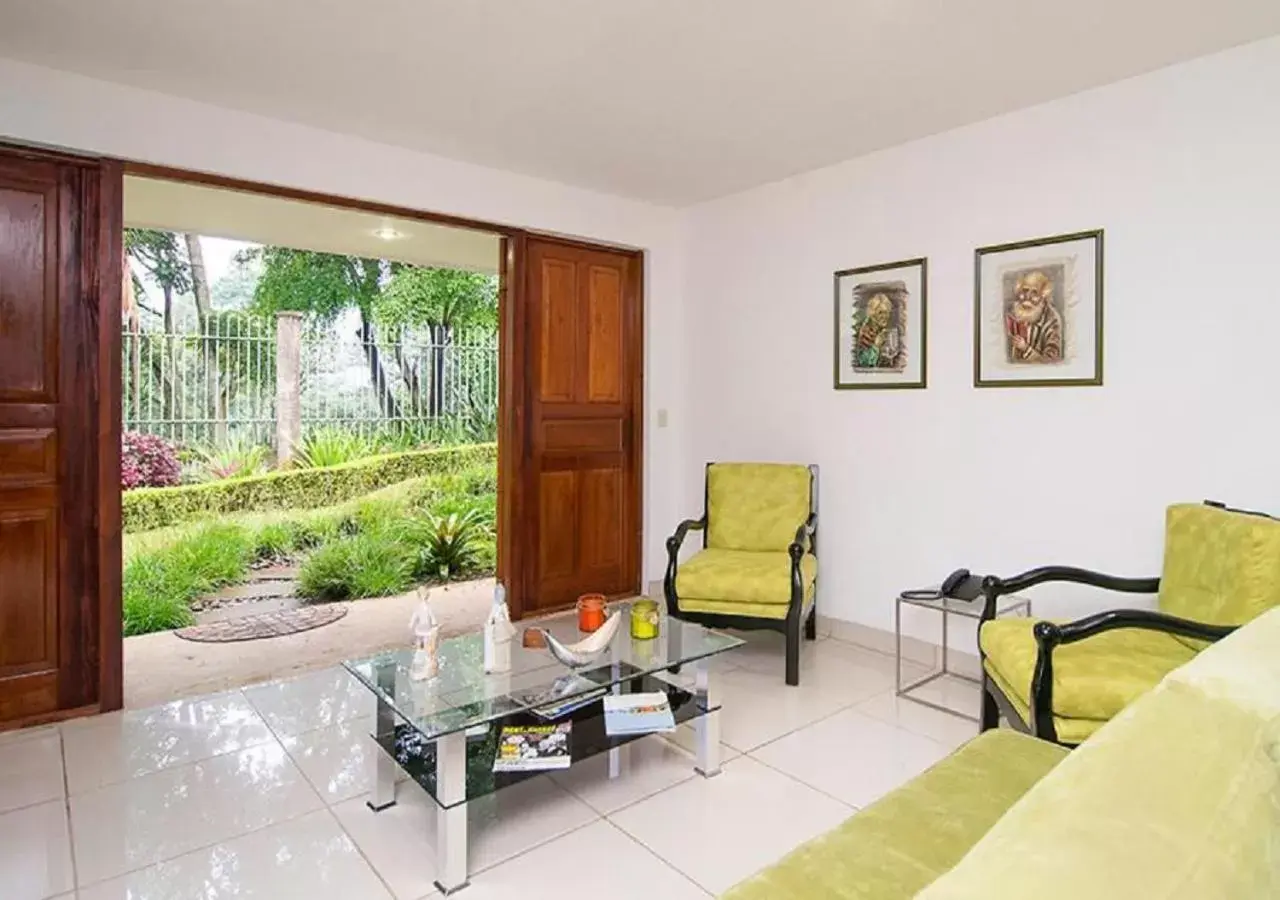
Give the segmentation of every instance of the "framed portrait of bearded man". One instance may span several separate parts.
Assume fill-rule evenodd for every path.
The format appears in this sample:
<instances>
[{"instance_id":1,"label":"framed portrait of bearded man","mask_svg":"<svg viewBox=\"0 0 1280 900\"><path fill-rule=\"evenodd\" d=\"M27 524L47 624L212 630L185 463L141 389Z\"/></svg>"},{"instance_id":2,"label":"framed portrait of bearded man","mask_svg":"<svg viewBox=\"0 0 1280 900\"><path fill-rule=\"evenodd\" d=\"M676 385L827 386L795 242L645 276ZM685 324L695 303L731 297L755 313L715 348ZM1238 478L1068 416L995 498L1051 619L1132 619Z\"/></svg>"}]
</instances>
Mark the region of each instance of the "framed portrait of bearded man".
<instances>
[{"instance_id":1,"label":"framed portrait of bearded man","mask_svg":"<svg viewBox=\"0 0 1280 900\"><path fill-rule=\"evenodd\" d=\"M980 248L975 251L974 382L976 387L1029 386L1082 386L1103 384L1103 231L1096 230Z\"/></svg>"},{"instance_id":2,"label":"framed portrait of bearded man","mask_svg":"<svg viewBox=\"0 0 1280 900\"><path fill-rule=\"evenodd\" d=\"M834 385L836 389L887 389L922 388L926 387L927 259L920 258L834 272Z\"/></svg>"}]
</instances>

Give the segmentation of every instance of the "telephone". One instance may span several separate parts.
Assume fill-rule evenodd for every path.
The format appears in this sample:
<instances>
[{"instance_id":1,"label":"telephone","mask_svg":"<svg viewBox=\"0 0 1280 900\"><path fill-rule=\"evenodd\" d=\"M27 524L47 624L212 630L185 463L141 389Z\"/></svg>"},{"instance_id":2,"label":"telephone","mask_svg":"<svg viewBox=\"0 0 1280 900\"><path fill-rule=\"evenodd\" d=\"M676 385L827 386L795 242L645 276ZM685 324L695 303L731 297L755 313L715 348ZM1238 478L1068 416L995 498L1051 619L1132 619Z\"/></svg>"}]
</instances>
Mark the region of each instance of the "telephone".
<instances>
[{"instance_id":1,"label":"telephone","mask_svg":"<svg viewBox=\"0 0 1280 900\"><path fill-rule=\"evenodd\" d=\"M938 589L904 590L901 595L906 600L932 600L950 598L969 601L977 599L981 594L981 576L975 576L967 569L962 568L954 571L947 576Z\"/></svg>"}]
</instances>

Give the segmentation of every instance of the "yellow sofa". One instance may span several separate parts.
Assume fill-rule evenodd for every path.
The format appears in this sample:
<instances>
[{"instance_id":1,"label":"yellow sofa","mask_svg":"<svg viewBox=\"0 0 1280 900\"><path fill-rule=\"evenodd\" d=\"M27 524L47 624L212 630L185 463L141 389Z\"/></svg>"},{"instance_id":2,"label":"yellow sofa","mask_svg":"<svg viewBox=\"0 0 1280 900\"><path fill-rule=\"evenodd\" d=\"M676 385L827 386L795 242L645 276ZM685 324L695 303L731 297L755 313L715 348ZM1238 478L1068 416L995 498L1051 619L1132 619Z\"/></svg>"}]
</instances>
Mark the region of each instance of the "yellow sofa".
<instances>
[{"instance_id":1,"label":"yellow sofa","mask_svg":"<svg viewBox=\"0 0 1280 900\"><path fill-rule=\"evenodd\" d=\"M983 728L994 728L1000 715L1019 728L1066 745L1077 745L1176 668L1191 660L1203 647L1280 603L1280 521L1262 514L1232 510L1213 504L1176 504L1167 510L1163 570L1160 578L1117 578L1081 569L1053 566L1034 570L1008 579L987 577L982 584L992 616L984 616L979 633L984 679ZM998 597L1054 581L1075 582L1130 593L1157 594L1156 610L1117 609L1069 623L993 617Z\"/></svg>"},{"instance_id":2,"label":"yellow sofa","mask_svg":"<svg viewBox=\"0 0 1280 900\"><path fill-rule=\"evenodd\" d=\"M816 638L817 552L817 466L765 463L709 463L706 468L704 516L681 523L667 542L669 561L663 586L669 614L673 617L717 628L770 629L786 634L786 683L798 685L801 630L809 641ZM703 549L682 562L679 555L689 531L703 532Z\"/></svg>"},{"instance_id":3,"label":"yellow sofa","mask_svg":"<svg viewBox=\"0 0 1280 900\"><path fill-rule=\"evenodd\" d=\"M1280 609L1272 609L1176 669L1073 752L1009 730L986 731L940 764L726 894L724 900L901 900L1227 900L1273 900L1280 897L1280 619Z\"/></svg>"}]
</instances>

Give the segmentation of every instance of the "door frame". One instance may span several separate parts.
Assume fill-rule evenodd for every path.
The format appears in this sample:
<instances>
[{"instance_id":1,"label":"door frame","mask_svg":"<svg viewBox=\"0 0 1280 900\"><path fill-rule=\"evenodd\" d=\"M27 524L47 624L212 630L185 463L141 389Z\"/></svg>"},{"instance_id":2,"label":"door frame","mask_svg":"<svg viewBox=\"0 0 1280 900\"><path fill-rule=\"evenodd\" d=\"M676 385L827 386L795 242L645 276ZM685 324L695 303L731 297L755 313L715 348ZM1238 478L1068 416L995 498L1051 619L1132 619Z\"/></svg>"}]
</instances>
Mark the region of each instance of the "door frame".
<instances>
[{"instance_id":1,"label":"door frame","mask_svg":"<svg viewBox=\"0 0 1280 900\"><path fill-rule=\"evenodd\" d=\"M98 272L103 282L96 286L101 301L99 327L100 426L97 444L99 491L99 701L96 707L62 712L60 716L110 711L123 707L122 550L120 443L123 428L121 406L121 289L123 273L123 178L128 175L222 188L486 232L500 237L498 467L497 577L506 585L513 618L522 618L530 568L527 550L520 540L530 442L527 415L528 379L521 376L530 357L524 337L527 324L526 243L529 234L585 248L628 253L634 257L632 287L639 302L639 325L635 349L637 362L632 383L636 414L631 440L637 462L633 488L641 525L634 546L638 580L643 579L643 528L645 509L643 484L644 314L644 251L633 247L574 238L477 219L163 165L0 141L0 150L98 167L102 174Z\"/></svg>"}]
</instances>

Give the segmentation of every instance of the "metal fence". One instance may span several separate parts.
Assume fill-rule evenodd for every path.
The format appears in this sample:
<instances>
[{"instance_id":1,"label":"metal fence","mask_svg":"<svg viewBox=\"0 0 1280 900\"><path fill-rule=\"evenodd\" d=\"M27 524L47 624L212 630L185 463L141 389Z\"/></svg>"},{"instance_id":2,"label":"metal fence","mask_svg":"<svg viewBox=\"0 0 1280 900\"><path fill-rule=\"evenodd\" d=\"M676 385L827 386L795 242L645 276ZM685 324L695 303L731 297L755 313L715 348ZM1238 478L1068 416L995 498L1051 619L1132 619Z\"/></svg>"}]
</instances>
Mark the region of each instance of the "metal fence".
<instances>
[{"instance_id":1,"label":"metal fence","mask_svg":"<svg viewBox=\"0 0 1280 900\"><path fill-rule=\"evenodd\" d=\"M352 315L331 323L307 322L301 332L299 392L303 433L328 426L354 430L367 435L400 434L416 444L491 440L496 432L498 375L497 342L493 335L456 335L439 328L381 333ZM126 429L156 434L184 445L222 446L231 441L273 445L276 433L277 331L275 320L235 313L220 313L203 321L160 331L123 332L123 416Z\"/></svg>"}]
</instances>

